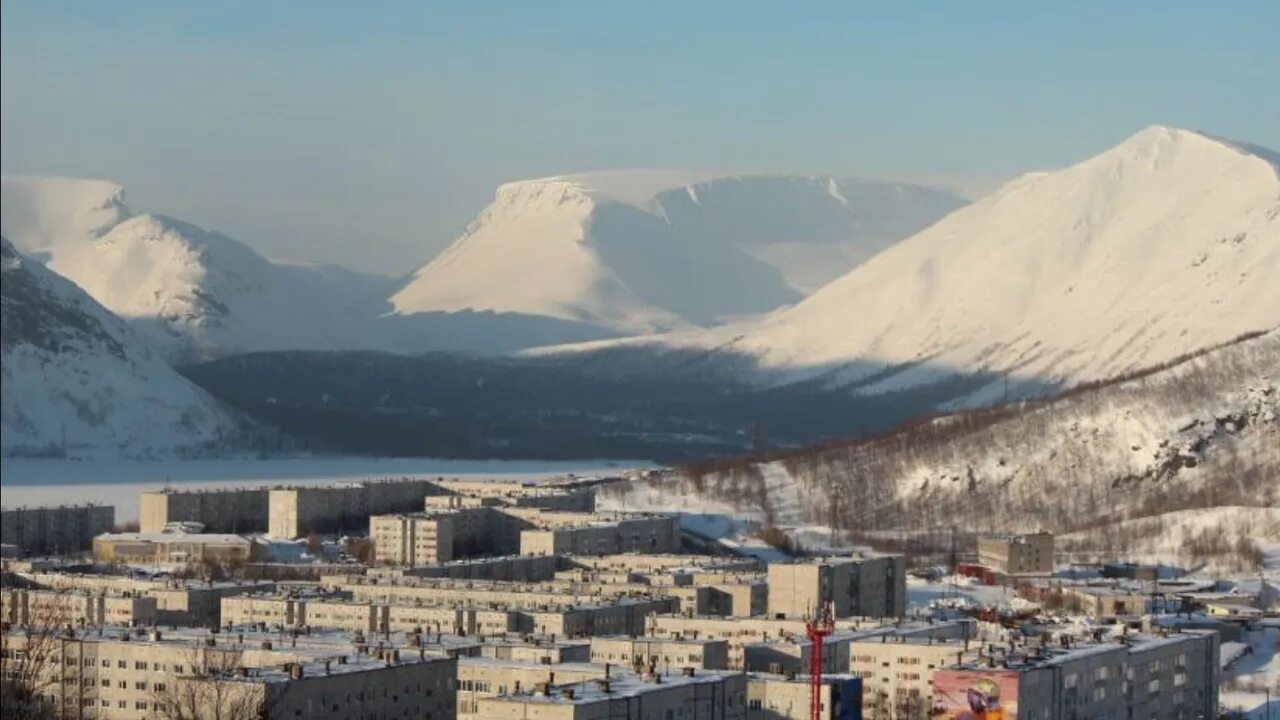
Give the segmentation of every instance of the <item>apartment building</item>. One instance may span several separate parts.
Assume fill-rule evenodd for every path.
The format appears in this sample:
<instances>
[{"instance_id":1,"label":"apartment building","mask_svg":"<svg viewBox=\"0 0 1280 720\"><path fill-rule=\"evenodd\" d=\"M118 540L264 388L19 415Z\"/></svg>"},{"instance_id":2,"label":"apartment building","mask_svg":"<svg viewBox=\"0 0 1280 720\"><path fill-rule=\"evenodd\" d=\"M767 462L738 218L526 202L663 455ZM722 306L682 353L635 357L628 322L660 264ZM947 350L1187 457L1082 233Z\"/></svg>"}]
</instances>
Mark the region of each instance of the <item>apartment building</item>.
<instances>
[{"instance_id":1,"label":"apartment building","mask_svg":"<svg viewBox=\"0 0 1280 720\"><path fill-rule=\"evenodd\" d=\"M70 554L90 550L94 536L114 530L115 506L85 505L56 506L11 508L0 510L0 543L11 546L26 554Z\"/></svg>"},{"instance_id":2,"label":"apartment building","mask_svg":"<svg viewBox=\"0 0 1280 720\"><path fill-rule=\"evenodd\" d=\"M863 680L863 715L869 717L895 717L910 718L927 717L933 702L933 676L938 669L959 665L976 659L980 643L961 638L949 639L913 636L906 634L885 634L875 638L856 640L849 645L849 673Z\"/></svg>"},{"instance_id":3,"label":"apartment building","mask_svg":"<svg viewBox=\"0 0 1280 720\"><path fill-rule=\"evenodd\" d=\"M811 617L829 598L834 617L900 617L905 614L906 598L905 575L905 558L900 555L871 554L851 557L829 557L770 563L768 569L768 611L771 615L787 617Z\"/></svg>"},{"instance_id":4,"label":"apartment building","mask_svg":"<svg viewBox=\"0 0 1280 720\"><path fill-rule=\"evenodd\" d=\"M1113 620L1119 618L1128 618L1139 617L1146 613L1147 607L1151 600L1150 596L1117 588L1092 586L1077 586L1065 588L1065 594L1069 602L1078 606L1081 613L1096 620Z\"/></svg>"},{"instance_id":5,"label":"apartment building","mask_svg":"<svg viewBox=\"0 0 1280 720\"><path fill-rule=\"evenodd\" d=\"M748 699L747 720L809 720L811 690L808 676L783 676L761 673L749 673L748 678ZM844 675L824 676L820 689L820 713L823 720L850 720L859 717L863 684L859 678Z\"/></svg>"},{"instance_id":6,"label":"apartment building","mask_svg":"<svg viewBox=\"0 0 1280 720\"><path fill-rule=\"evenodd\" d=\"M190 564L208 561L235 563L245 563L258 559L261 551L253 542L242 536L231 534L169 532L149 533L132 532L102 534L93 539L94 560L101 563L166 564Z\"/></svg>"},{"instance_id":7,"label":"apartment building","mask_svg":"<svg viewBox=\"0 0 1280 720\"><path fill-rule=\"evenodd\" d=\"M540 528L524 530L520 533L520 554L532 555L570 554L577 555L604 555L635 551L646 552L676 552L680 546L678 515L642 514L548 513L544 512L533 520Z\"/></svg>"},{"instance_id":8,"label":"apartment building","mask_svg":"<svg viewBox=\"0 0 1280 720\"><path fill-rule=\"evenodd\" d=\"M555 484L523 481L451 480L437 480L438 485L448 492L471 497L489 499L507 506L578 512L591 512L595 510L596 488L600 481L586 479Z\"/></svg>"},{"instance_id":9,"label":"apartment building","mask_svg":"<svg viewBox=\"0 0 1280 720\"><path fill-rule=\"evenodd\" d=\"M742 674L698 670L688 667L677 674L644 676L623 675L591 681L548 683L520 693L479 697L476 702L476 716L495 720L535 718L542 720L650 720L654 718L680 718L684 720L746 720L747 678Z\"/></svg>"},{"instance_id":10,"label":"apartment building","mask_svg":"<svg viewBox=\"0 0 1280 720\"><path fill-rule=\"evenodd\" d=\"M745 666L745 649L748 645L773 642L780 639L797 640L806 638L804 618L728 618L675 615L654 615L646 620L646 634L650 636L707 637L724 638L728 643L729 669L742 670ZM835 620L836 631L862 631L868 633L865 639L876 639L880 634L939 639L968 638L974 635L975 622L967 619L939 623L919 622L890 625L881 618L847 618Z\"/></svg>"},{"instance_id":11,"label":"apartment building","mask_svg":"<svg viewBox=\"0 0 1280 720\"><path fill-rule=\"evenodd\" d=\"M205 582L193 580L149 580L126 576L77 573L38 572L21 574L22 581L38 588L61 590L84 590L96 592L137 594L155 598L157 603L158 620L161 624L206 627L217 627L220 623L221 600L229 596L274 590L276 584L269 582Z\"/></svg>"},{"instance_id":12,"label":"apartment building","mask_svg":"<svg viewBox=\"0 0 1280 720\"><path fill-rule=\"evenodd\" d=\"M581 639L577 640L555 639L530 635L495 636L480 638L479 657L508 661L546 665L559 665L569 663L592 663L590 641Z\"/></svg>"},{"instance_id":13,"label":"apartment building","mask_svg":"<svg viewBox=\"0 0 1280 720\"><path fill-rule=\"evenodd\" d=\"M601 665L582 663L549 664L487 657L459 658L457 670L457 717L461 720L485 720L492 716L479 714L478 701L483 698L525 694L537 691L544 692L558 684L584 683L613 678L617 669Z\"/></svg>"},{"instance_id":14,"label":"apartment building","mask_svg":"<svg viewBox=\"0 0 1280 720\"><path fill-rule=\"evenodd\" d=\"M663 553L629 552L596 556L570 557L569 561L574 567L603 572L638 573L655 576L684 573L693 571L706 572L718 571L723 572L753 573L763 571L766 565L757 559L748 557L741 558L706 555Z\"/></svg>"},{"instance_id":15,"label":"apartment building","mask_svg":"<svg viewBox=\"0 0 1280 720\"><path fill-rule=\"evenodd\" d=\"M1048 574L1054 571L1054 537L1051 533L1041 532L1039 533L983 536L978 538L978 550L979 564L994 571L1010 575L1037 574Z\"/></svg>"},{"instance_id":16,"label":"apartment building","mask_svg":"<svg viewBox=\"0 0 1280 720\"><path fill-rule=\"evenodd\" d=\"M813 651L813 642L803 635L794 635L789 637L745 644L743 652L745 671L795 675L808 671ZM837 630L823 639L822 662L824 674L844 674L849 672L851 642L884 635L889 631L879 628L861 630Z\"/></svg>"},{"instance_id":17,"label":"apartment building","mask_svg":"<svg viewBox=\"0 0 1280 720\"><path fill-rule=\"evenodd\" d=\"M404 478L341 484L276 488L269 491L268 508L269 523L266 528L270 535L280 538L304 537L312 533L332 533L347 530L363 530L369 527L369 516L382 514L415 511L421 508L425 496L442 494L443 490L435 482L422 479Z\"/></svg>"},{"instance_id":18,"label":"apartment building","mask_svg":"<svg viewBox=\"0 0 1280 720\"><path fill-rule=\"evenodd\" d=\"M561 555L539 556L504 555L495 557L462 559L426 566L395 568L370 568L365 575L372 577L411 577L486 580L529 583L545 581L556 577L558 569L567 562Z\"/></svg>"},{"instance_id":19,"label":"apartment building","mask_svg":"<svg viewBox=\"0 0 1280 720\"><path fill-rule=\"evenodd\" d=\"M593 663L618 665L639 672L655 667L659 669L691 667L712 670L728 670L728 642L723 639L709 638L607 636L594 636L590 642L590 658Z\"/></svg>"},{"instance_id":20,"label":"apartment building","mask_svg":"<svg viewBox=\"0 0 1280 720\"><path fill-rule=\"evenodd\" d=\"M642 634L648 616L673 612L675 601L669 598L625 598L602 604L575 605L548 609L517 609L518 622L517 631L561 637L586 637L599 635Z\"/></svg>"},{"instance_id":21,"label":"apartment building","mask_svg":"<svg viewBox=\"0 0 1280 720\"><path fill-rule=\"evenodd\" d=\"M1212 632L1192 631L1160 637L1125 635L1110 642L1024 647L1009 650L989 645L980 660L934 672L934 709L948 719L959 717L970 709L970 696L982 697L989 708L1000 707L1005 716L1028 720L1058 720L1066 718L1124 718L1128 720L1188 720L1217 717L1218 648L1218 637Z\"/></svg>"},{"instance_id":22,"label":"apartment building","mask_svg":"<svg viewBox=\"0 0 1280 720\"><path fill-rule=\"evenodd\" d=\"M78 627L112 625L153 625L159 620L156 598L124 593L111 593L70 590L63 591L0 587L0 618L12 625L49 628L62 628L68 625Z\"/></svg>"},{"instance_id":23,"label":"apartment building","mask_svg":"<svg viewBox=\"0 0 1280 720\"><path fill-rule=\"evenodd\" d=\"M305 600L299 598L255 594L227 597L220 600L220 621L223 626L246 626L265 625L269 627L289 627L305 625Z\"/></svg>"},{"instance_id":24,"label":"apartment building","mask_svg":"<svg viewBox=\"0 0 1280 720\"><path fill-rule=\"evenodd\" d=\"M376 562L407 566L434 565L477 555L510 553L513 549L501 539L511 535L502 531L505 520L498 511L490 507L458 507L427 512L376 515L369 518L370 537L374 544Z\"/></svg>"},{"instance_id":25,"label":"apartment building","mask_svg":"<svg viewBox=\"0 0 1280 720\"><path fill-rule=\"evenodd\" d=\"M456 659L436 653L389 650L367 655L333 644L309 644L301 637L288 649L272 649L274 635L242 634L235 643L230 638L152 631L147 633L113 629L103 634L73 630L51 637L35 637L12 632L5 636L6 662L27 662L29 643L51 643L51 647L38 655L51 661L37 669L41 697L58 717L106 720L148 720L159 717L208 718L334 718L450 718L456 710Z\"/></svg>"},{"instance_id":26,"label":"apartment building","mask_svg":"<svg viewBox=\"0 0 1280 720\"><path fill-rule=\"evenodd\" d=\"M268 526L268 488L230 488L197 490L165 489L143 493L140 498L139 511L140 531L144 533L159 533L172 524L186 522L199 523L205 532L238 534L266 530Z\"/></svg>"}]
</instances>

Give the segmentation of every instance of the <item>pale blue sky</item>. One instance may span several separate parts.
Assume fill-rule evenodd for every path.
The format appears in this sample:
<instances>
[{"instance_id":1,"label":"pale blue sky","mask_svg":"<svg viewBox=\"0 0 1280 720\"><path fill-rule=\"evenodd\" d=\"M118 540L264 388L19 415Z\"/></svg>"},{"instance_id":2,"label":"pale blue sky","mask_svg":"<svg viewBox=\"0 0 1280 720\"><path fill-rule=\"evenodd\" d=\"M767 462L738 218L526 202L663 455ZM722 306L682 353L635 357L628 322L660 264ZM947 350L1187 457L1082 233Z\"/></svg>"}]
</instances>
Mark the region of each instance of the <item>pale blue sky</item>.
<instances>
[{"instance_id":1,"label":"pale blue sky","mask_svg":"<svg viewBox=\"0 0 1280 720\"><path fill-rule=\"evenodd\" d=\"M1177 124L1280 149L1280 2L834 2L828 3L678 2L69 2L8 0L0 26L0 171L102 177L123 183L133 207L170 213L243 239L269 255L329 261L393 273L407 272L447 244L505 180L593 169L679 167L893 177L988 178L1069 163L1107 147L1149 123Z\"/></svg>"}]
</instances>

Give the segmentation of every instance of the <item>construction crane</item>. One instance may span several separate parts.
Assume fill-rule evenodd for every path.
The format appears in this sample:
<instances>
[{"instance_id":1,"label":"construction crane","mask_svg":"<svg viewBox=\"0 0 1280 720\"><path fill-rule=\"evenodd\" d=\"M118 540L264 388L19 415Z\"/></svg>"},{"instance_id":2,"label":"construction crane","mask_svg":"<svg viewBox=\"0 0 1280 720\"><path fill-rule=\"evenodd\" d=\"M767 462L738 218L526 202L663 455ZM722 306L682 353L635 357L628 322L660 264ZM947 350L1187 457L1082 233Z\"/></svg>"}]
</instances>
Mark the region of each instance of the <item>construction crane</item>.
<instances>
[{"instance_id":1,"label":"construction crane","mask_svg":"<svg viewBox=\"0 0 1280 720\"><path fill-rule=\"evenodd\" d=\"M810 688L810 720L822 720L822 684L824 640L834 631L832 600L828 597L821 604L820 608L816 610L813 617L806 622L806 634L811 643L809 676Z\"/></svg>"}]
</instances>

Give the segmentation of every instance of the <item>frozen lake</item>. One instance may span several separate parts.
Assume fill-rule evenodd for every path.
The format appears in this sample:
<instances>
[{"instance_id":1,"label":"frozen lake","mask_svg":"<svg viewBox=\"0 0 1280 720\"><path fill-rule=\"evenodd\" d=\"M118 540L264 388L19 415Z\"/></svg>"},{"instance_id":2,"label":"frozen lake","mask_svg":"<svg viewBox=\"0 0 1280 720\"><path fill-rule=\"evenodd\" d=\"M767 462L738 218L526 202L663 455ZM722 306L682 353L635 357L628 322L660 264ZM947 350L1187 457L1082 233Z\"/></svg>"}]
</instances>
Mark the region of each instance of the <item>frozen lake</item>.
<instances>
[{"instance_id":1,"label":"frozen lake","mask_svg":"<svg viewBox=\"0 0 1280 720\"><path fill-rule=\"evenodd\" d=\"M142 492L165 487L202 488L295 484L304 485L390 477L450 477L535 478L572 473L580 475L615 473L632 468L653 466L648 461L517 461L342 457L322 458L131 461L127 460L53 460L14 458L0 458L0 505L7 507L76 503L115 504L117 524L137 519L139 496Z\"/></svg>"}]
</instances>

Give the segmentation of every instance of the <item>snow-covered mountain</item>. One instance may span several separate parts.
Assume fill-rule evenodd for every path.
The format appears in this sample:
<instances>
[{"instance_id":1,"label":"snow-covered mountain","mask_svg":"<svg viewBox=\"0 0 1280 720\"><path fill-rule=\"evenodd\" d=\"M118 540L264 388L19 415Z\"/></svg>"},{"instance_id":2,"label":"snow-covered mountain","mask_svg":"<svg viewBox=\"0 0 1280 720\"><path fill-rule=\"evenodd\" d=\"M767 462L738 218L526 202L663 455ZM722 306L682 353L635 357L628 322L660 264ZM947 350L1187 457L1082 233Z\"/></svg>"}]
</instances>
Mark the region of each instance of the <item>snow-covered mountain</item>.
<instances>
[{"instance_id":1,"label":"snow-covered mountain","mask_svg":"<svg viewBox=\"0 0 1280 720\"><path fill-rule=\"evenodd\" d=\"M71 456L108 455L144 456L223 449L240 437L243 425L231 411L179 375L127 325L70 282L18 253L7 239L0 237L0 348L2 352L0 398L0 444L4 454L60 454L65 448Z\"/></svg>"},{"instance_id":2,"label":"snow-covered mountain","mask_svg":"<svg viewBox=\"0 0 1280 720\"><path fill-rule=\"evenodd\" d=\"M964 203L946 192L908 185L825 177L748 176L728 177L679 171L620 171L561 176L506 184L454 244L420 270L390 299L399 315L428 312L487 311L560 319L629 334L717 324L727 317L760 313L798 301L808 292L901 238L912 234Z\"/></svg>"},{"instance_id":3,"label":"snow-covered mountain","mask_svg":"<svg viewBox=\"0 0 1280 720\"><path fill-rule=\"evenodd\" d=\"M620 357L643 347L664 352L692 350L761 372L765 382L783 383L816 378L870 395L929 385L960 374L989 378L982 388L967 387L956 403L973 404L1119 375L1254 331L1280 326L1280 171L1275 153L1185 130L1156 126L1143 130L1110 150L1063 170L1028 174L888 249L789 308L758 321L705 332L676 334L613 346L612 354Z\"/></svg>"},{"instance_id":4,"label":"snow-covered mountain","mask_svg":"<svg viewBox=\"0 0 1280 720\"><path fill-rule=\"evenodd\" d=\"M384 307L383 299L393 286L393 280L334 268L268 261L249 247L230 238L163 215L132 215L123 202L123 190L113 183L62 178L4 177L2 229L21 252L45 260L51 269L74 282L111 311L129 321L172 360L190 360L247 351L369 347L377 344L373 320Z\"/></svg>"}]
</instances>

